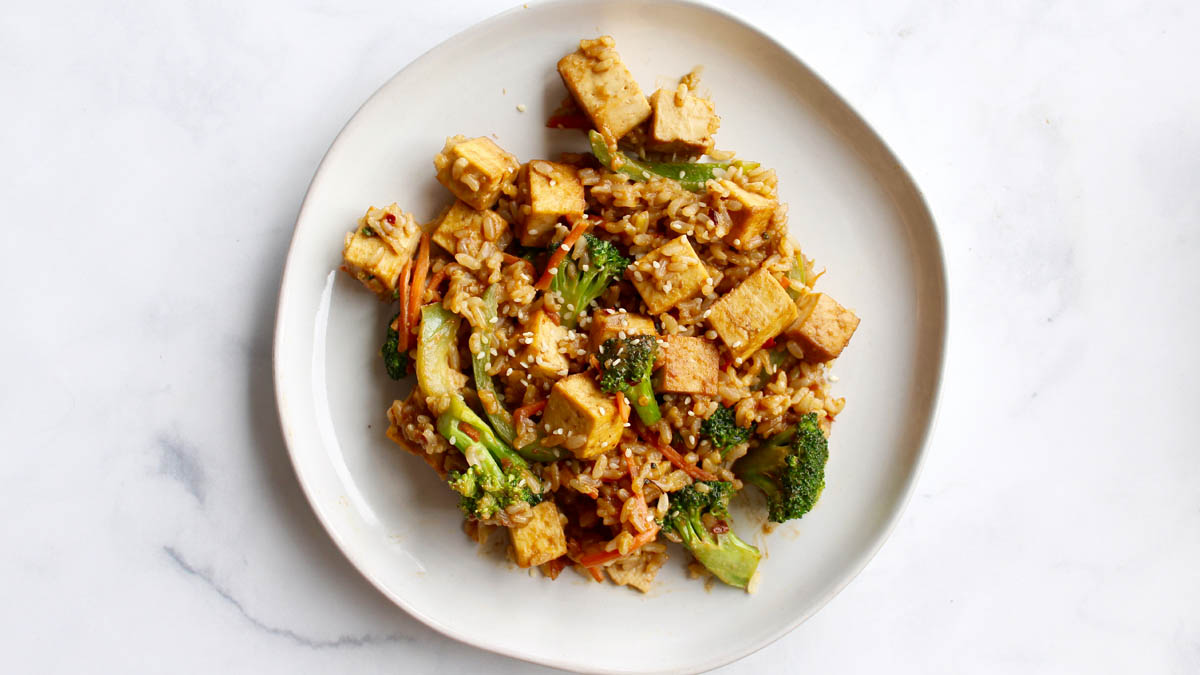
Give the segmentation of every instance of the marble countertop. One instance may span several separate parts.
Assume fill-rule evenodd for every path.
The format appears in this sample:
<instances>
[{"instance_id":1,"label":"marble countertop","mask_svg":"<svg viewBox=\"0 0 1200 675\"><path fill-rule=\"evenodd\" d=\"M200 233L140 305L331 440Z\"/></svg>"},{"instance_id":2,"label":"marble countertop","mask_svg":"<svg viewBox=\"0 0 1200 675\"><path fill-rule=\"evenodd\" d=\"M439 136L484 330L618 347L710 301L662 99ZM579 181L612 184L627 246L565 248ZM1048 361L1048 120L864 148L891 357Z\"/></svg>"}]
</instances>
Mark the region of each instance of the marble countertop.
<instances>
[{"instance_id":1,"label":"marble countertop","mask_svg":"<svg viewBox=\"0 0 1200 675\"><path fill-rule=\"evenodd\" d=\"M396 70L437 42L503 7L485 2L438 3L418 13L395 2L10 4L0 20L0 148L1 260L0 421L4 441L0 625L8 672L526 672L540 669L450 642L391 605L349 566L317 523L297 484L277 427L270 363L275 300L286 247L304 190L330 141L363 99ZM762 0L738 10L793 48L876 127L921 184L942 231L951 281L951 338L939 423L916 494L894 535L861 575L819 614L787 637L720 672L1200 672L1200 314L1200 87L1196 87L1200 6L1195 3L794 3Z\"/></svg>"}]
</instances>

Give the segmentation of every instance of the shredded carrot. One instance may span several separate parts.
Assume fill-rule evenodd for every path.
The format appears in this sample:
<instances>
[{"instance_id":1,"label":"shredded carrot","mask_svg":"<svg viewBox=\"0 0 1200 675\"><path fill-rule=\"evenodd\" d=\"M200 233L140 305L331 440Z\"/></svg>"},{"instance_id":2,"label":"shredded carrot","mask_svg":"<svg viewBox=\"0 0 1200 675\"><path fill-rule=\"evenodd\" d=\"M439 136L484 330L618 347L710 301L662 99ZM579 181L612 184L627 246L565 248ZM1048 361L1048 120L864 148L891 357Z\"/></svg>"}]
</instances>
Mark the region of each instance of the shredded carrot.
<instances>
[{"instance_id":1,"label":"shredded carrot","mask_svg":"<svg viewBox=\"0 0 1200 675\"><path fill-rule=\"evenodd\" d=\"M622 425L628 421L630 416L630 407L623 392L618 391L615 395L617 412Z\"/></svg>"},{"instance_id":2,"label":"shredded carrot","mask_svg":"<svg viewBox=\"0 0 1200 675\"><path fill-rule=\"evenodd\" d=\"M477 430L464 421L459 423L459 430L469 437L474 441L480 441L480 435Z\"/></svg>"},{"instance_id":3,"label":"shredded carrot","mask_svg":"<svg viewBox=\"0 0 1200 675\"><path fill-rule=\"evenodd\" d=\"M415 332L418 321L418 317L425 289L425 283L430 265L430 235L426 231L421 238L417 255L416 265L413 271L413 277L408 306L408 315L407 319L409 330Z\"/></svg>"},{"instance_id":4,"label":"shredded carrot","mask_svg":"<svg viewBox=\"0 0 1200 675\"><path fill-rule=\"evenodd\" d=\"M401 273L400 283L398 288L401 307L399 312L397 329L398 333L398 352L404 352L408 351L410 331L409 322L409 288L412 269L411 261L406 263Z\"/></svg>"},{"instance_id":5,"label":"shredded carrot","mask_svg":"<svg viewBox=\"0 0 1200 675\"><path fill-rule=\"evenodd\" d=\"M554 272L573 246L586 231L590 225L590 221L585 216L576 223L562 242L551 255L545 271L534 287L538 290L544 291L549 288Z\"/></svg>"},{"instance_id":6,"label":"shredded carrot","mask_svg":"<svg viewBox=\"0 0 1200 675\"><path fill-rule=\"evenodd\" d=\"M669 445L652 438L645 428L639 424L638 431L642 439L656 448L673 464L695 480L712 481L718 479L715 475L693 464L688 463L679 452Z\"/></svg>"},{"instance_id":7,"label":"shredded carrot","mask_svg":"<svg viewBox=\"0 0 1200 675\"><path fill-rule=\"evenodd\" d=\"M532 275L535 271L533 263L528 260L518 257L508 253L502 253L502 260L508 264L522 264L527 267Z\"/></svg>"},{"instance_id":8,"label":"shredded carrot","mask_svg":"<svg viewBox=\"0 0 1200 675\"><path fill-rule=\"evenodd\" d=\"M603 573L599 568L595 567L585 567L594 580L598 582L603 583L604 580Z\"/></svg>"},{"instance_id":9,"label":"shredded carrot","mask_svg":"<svg viewBox=\"0 0 1200 675\"><path fill-rule=\"evenodd\" d=\"M426 288L433 293L433 302L439 302L442 297L438 288L443 281L447 278L450 265L445 265L430 278Z\"/></svg>"},{"instance_id":10,"label":"shredded carrot","mask_svg":"<svg viewBox=\"0 0 1200 675\"><path fill-rule=\"evenodd\" d=\"M540 401L522 406L514 410L513 419L514 417L514 424L519 430L523 421L536 414L540 413L546 406L548 399L544 399Z\"/></svg>"},{"instance_id":11,"label":"shredded carrot","mask_svg":"<svg viewBox=\"0 0 1200 675\"><path fill-rule=\"evenodd\" d=\"M579 562L586 567L594 567L605 564L632 553L655 539L658 533L657 526L649 531L637 534L633 538L633 544L629 550L629 554L621 554L619 550L605 551L600 551L585 555L581 557Z\"/></svg>"}]
</instances>

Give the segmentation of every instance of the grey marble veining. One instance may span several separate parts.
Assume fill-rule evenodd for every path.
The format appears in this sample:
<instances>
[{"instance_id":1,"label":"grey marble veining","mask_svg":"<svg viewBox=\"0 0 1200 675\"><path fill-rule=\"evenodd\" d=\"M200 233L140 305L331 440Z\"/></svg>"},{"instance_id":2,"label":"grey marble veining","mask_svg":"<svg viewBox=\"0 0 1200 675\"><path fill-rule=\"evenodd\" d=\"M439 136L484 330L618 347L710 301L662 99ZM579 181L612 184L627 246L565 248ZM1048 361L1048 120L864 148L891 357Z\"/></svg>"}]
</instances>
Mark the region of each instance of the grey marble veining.
<instances>
[{"instance_id":1,"label":"grey marble veining","mask_svg":"<svg viewBox=\"0 0 1200 675\"><path fill-rule=\"evenodd\" d=\"M270 356L276 294L291 229L305 188L330 141L361 101L394 71L445 37L502 8L485 2L441 3L416 12L400 4L365 0L351 3L9 4L0 19L0 140L2 224L0 228L0 407L3 606L1 639L10 672L526 672L543 670L456 644L418 623L378 594L342 557L311 513L288 463L275 412ZM1195 86L1200 6L1187 2L1022 3L752 3L738 10L792 47L875 126L918 180L940 225L950 271L951 339L939 424L916 494L895 534L859 578L800 630L721 672L1200 672L1200 465L1196 453L1200 422L1200 227L1200 88Z\"/></svg>"}]
</instances>

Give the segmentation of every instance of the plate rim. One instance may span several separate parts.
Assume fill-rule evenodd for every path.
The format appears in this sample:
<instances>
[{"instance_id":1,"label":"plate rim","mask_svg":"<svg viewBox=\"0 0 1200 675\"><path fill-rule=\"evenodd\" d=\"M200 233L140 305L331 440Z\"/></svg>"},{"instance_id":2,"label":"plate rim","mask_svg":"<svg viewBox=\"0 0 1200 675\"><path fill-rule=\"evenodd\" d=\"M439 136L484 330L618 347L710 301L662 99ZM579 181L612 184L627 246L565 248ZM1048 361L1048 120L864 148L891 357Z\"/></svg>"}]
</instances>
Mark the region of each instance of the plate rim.
<instances>
[{"instance_id":1,"label":"plate rim","mask_svg":"<svg viewBox=\"0 0 1200 675\"><path fill-rule=\"evenodd\" d=\"M930 250L937 263L933 292L941 314L936 326L936 353L927 420L915 444L916 454L910 475L900 491L900 497L872 545L863 551L818 600L774 631L739 648L665 670L637 670L589 667L587 672L611 674L670 672L703 672L728 665L773 644L811 618L858 577L892 535L908 507L928 457L932 439L938 423L950 334L950 289L943 242L939 228L922 189L888 143L845 98L789 46L728 7L717 6L702 0L641 0L645 5L674 6L712 14L748 29L788 56L826 89L852 121L862 128L911 190L929 227ZM502 645L482 645L473 638L421 612L401 596L392 592L351 550L301 472L292 443L283 387L280 353L287 338L283 325L293 256L311 196L322 181L328 159L361 114L396 78L466 33L486 28L513 14L536 8L571 4L573 0L531 0L503 10L451 34L411 60L380 84L347 119L321 158L301 202L286 255L277 300L272 349L272 369L277 417L292 469L311 510L343 556L383 596L423 624L445 636L472 647L530 663L578 672L579 664L566 659L544 658Z\"/></svg>"}]
</instances>

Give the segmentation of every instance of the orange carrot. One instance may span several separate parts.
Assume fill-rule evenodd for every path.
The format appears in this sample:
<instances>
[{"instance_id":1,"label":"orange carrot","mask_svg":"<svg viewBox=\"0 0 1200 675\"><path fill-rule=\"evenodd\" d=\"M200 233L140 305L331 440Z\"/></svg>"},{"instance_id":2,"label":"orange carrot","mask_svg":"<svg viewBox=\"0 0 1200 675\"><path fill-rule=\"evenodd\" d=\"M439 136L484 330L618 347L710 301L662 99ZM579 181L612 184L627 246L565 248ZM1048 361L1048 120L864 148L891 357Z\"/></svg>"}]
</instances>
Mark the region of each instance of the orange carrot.
<instances>
[{"instance_id":1,"label":"orange carrot","mask_svg":"<svg viewBox=\"0 0 1200 675\"><path fill-rule=\"evenodd\" d=\"M630 416L630 407L623 392L618 391L615 395L617 412L622 425L628 421Z\"/></svg>"},{"instance_id":2,"label":"orange carrot","mask_svg":"<svg viewBox=\"0 0 1200 675\"><path fill-rule=\"evenodd\" d=\"M411 260L402 269L398 293L401 305L398 317L398 351L402 353L408 351L410 331L409 322L409 289L412 267Z\"/></svg>"},{"instance_id":3,"label":"orange carrot","mask_svg":"<svg viewBox=\"0 0 1200 675\"><path fill-rule=\"evenodd\" d=\"M540 401L522 406L515 409L513 414L514 424L519 430L523 421L536 414L540 413L546 406L548 399L544 399Z\"/></svg>"},{"instance_id":4,"label":"orange carrot","mask_svg":"<svg viewBox=\"0 0 1200 675\"><path fill-rule=\"evenodd\" d=\"M426 289L433 291L434 302L439 302L441 298L440 293L438 290L439 285L447 278L450 265L445 265L430 278Z\"/></svg>"},{"instance_id":5,"label":"orange carrot","mask_svg":"<svg viewBox=\"0 0 1200 675\"><path fill-rule=\"evenodd\" d=\"M600 551L585 555L580 558L580 564L586 567L594 567L605 564L624 556L617 550L611 551ZM646 544L654 541L658 533L658 529L654 528L649 531L637 534L633 538L633 546L629 549L629 554L631 554Z\"/></svg>"},{"instance_id":6,"label":"orange carrot","mask_svg":"<svg viewBox=\"0 0 1200 675\"><path fill-rule=\"evenodd\" d=\"M425 289L425 283L430 265L430 237L429 233L424 233L421 238L417 256L416 265L413 271L412 285L409 299L407 321L409 330L415 332L418 321L418 317Z\"/></svg>"},{"instance_id":7,"label":"orange carrot","mask_svg":"<svg viewBox=\"0 0 1200 675\"><path fill-rule=\"evenodd\" d=\"M645 427L639 424L638 431L642 439L657 449L673 464L695 480L712 481L718 478L713 474L685 461L682 455L671 446L651 438Z\"/></svg>"},{"instance_id":8,"label":"orange carrot","mask_svg":"<svg viewBox=\"0 0 1200 675\"><path fill-rule=\"evenodd\" d=\"M480 435L477 430L464 421L459 423L459 430L462 432L474 441L480 441Z\"/></svg>"},{"instance_id":9,"label":"orange carrot","mask_svg":"<svg viewBox=\"0 0 1200 675\"><path fill-rule=\"evenodd\" d=\"M502 260L508 264L522 264L527 267L528 267L531 274L534 272L534 264L527 260L508 253L502 253Z\"/></svg>"},{"instance_id":10,"label":"orange carrot","mask_svg":"<svg viewBox=\"0 0 1200 675\"><path fill-rule=\"evenodd\" d=\"M595 581L603 583L604 580L603 573L599 568L595 567L587 567L586 569Z\"/></svg>"},{"instance_id":11,"label":"orange carrot","mask_svg":"<svg viewBox=\"0 0 1200 675\"><path fill-rule=\"evenodd\" d=\"M590 225L590 221L585 217L579 220L560 244L551 255L545 271L534 287L538 290L544 291L548 289L556 269L573 246L586 231Z\"/></svg>"}]
</instances>

